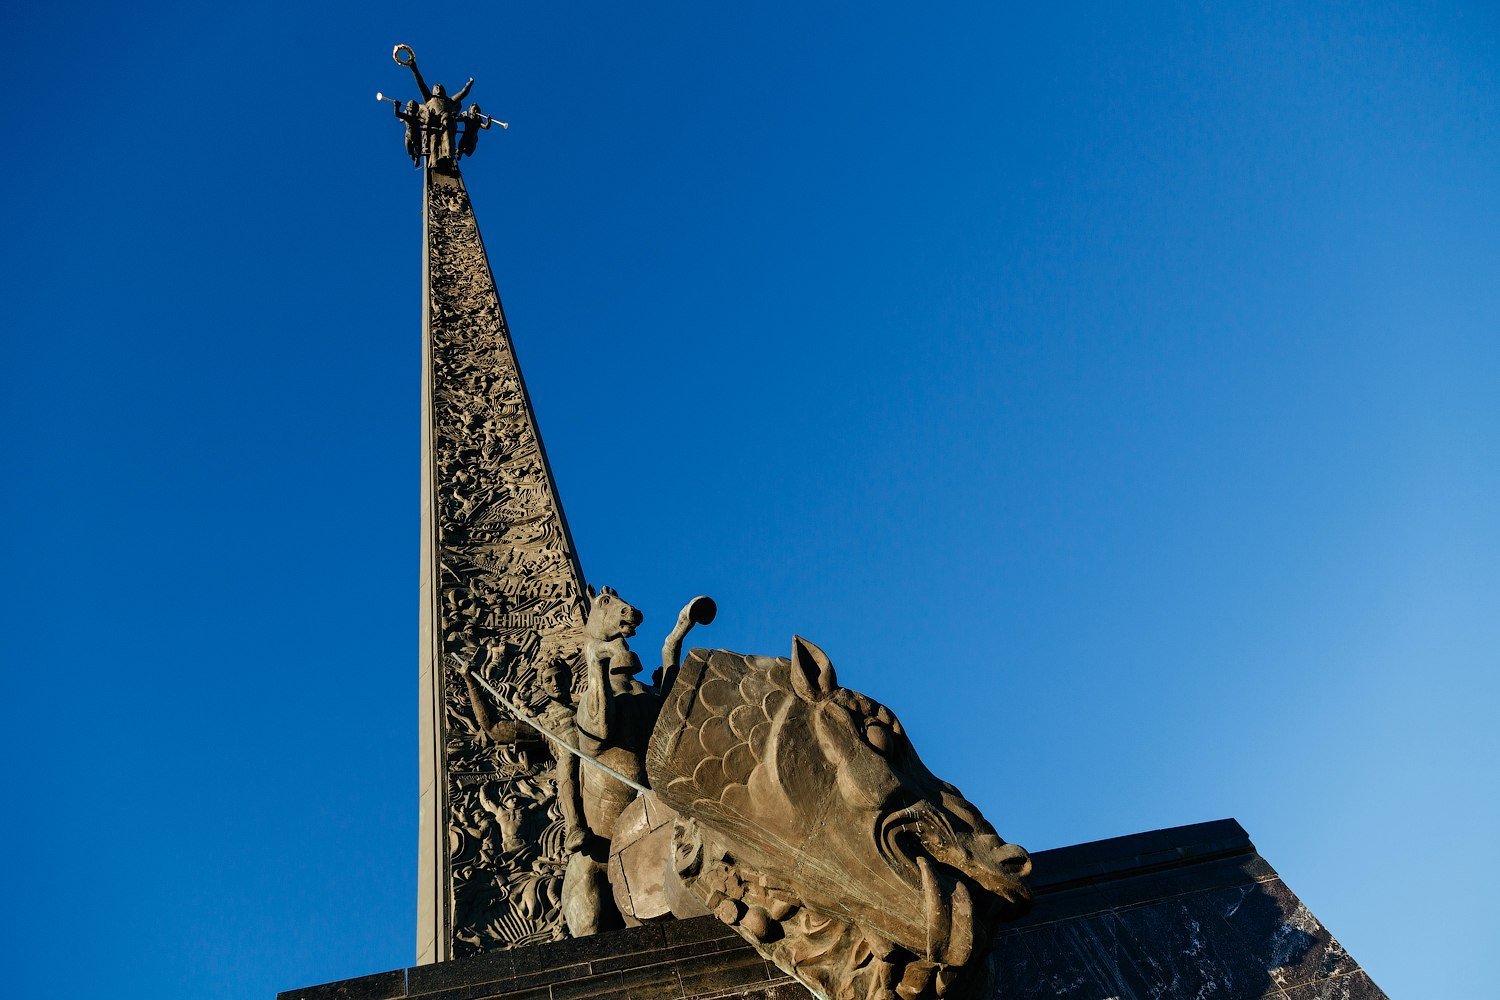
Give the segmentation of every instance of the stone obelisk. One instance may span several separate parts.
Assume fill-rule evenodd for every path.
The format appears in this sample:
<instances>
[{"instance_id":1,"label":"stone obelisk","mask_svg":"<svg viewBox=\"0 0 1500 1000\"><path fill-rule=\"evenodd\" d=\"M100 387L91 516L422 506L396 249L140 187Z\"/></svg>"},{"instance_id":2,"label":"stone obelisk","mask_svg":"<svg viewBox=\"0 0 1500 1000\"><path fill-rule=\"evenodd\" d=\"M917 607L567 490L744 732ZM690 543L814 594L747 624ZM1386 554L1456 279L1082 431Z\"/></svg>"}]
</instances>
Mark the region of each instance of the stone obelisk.
<instances>
[{"instance_id":1,"label":"stone obelisk","mask_svg":"<svg viewBox=\"0 0 1500 1000\"><path fill-rule=\"evenodd\" d=\"M547 746L463 673L460 659L485 681L524 703L538 702L542 667L571 667L579 660L582 576L458 161L494 119L457 106L467 87L453 97L423 81L408 48L396 50L397 62L412 69L425 103L395 108L408 127L408 149L423 167L423 330L420 627L420 807L417 962L422 964L566 936L559 910L565 835Z\"/></svg>"}]
</instances>

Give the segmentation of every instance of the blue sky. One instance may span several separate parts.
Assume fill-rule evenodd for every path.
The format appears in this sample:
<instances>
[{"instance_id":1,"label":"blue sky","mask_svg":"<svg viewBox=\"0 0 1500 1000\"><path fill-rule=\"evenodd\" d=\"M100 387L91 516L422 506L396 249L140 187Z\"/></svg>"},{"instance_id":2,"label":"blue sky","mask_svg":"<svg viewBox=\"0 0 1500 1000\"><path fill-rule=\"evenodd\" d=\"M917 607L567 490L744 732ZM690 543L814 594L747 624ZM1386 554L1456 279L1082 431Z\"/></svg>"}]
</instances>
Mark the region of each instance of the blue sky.
<instances>
[{"instance_id":1,"label":"blue sky","mask_svg":"<svg viewBox=\"0 0 1500 1000\"><path fill-rule=\"evenodd\" d=\"M17 105L5 160L4 318L3 687L10 996L239 998L401 966L413 958L415 827L420 184L374 91L407 92L390 46L411 42L430 81L478 77L473 97L514 127L488 133L466 171L586 573L644 608L648 645L691 594L715 595L721 616L701 642L783 655L795 630L829 651L844 681L893 705L931 766L976 800L1004 835L1034 850L1230 815L1393 997L1489 997L1494 913L1500 565L1500 15L1492 4L1429 4L897 5L180 5L56 3L8 9L3 77Z\"/></svg>"}]
</instances>

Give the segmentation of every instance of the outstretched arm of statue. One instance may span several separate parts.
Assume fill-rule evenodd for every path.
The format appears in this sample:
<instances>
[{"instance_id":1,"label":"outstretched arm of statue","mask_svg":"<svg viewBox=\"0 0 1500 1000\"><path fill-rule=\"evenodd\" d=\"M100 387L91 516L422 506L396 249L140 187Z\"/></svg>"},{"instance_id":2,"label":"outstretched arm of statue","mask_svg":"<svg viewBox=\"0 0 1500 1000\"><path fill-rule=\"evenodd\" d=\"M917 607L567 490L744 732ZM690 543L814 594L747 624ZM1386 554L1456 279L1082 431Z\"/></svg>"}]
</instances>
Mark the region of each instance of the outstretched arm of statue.
<instances>
[{"instance_id":1,"label":"outstretched arm of statue","mask_svg":"<svg viewBox=\"0 0 1500 1000\"><path fill-rule=\"evenodd\" d=\"M465 682L469 699L474 713L475 720L481 730L488 733L495 723L493 714L483 696L473 675L471 666L466 662L461 662L458 668Z\"/></svg>"},{"instance_id":2,"label":"outstretched arm of statue","mask_svg":"<svg viewBox=\"0 0 1500 1000\"><path fill-rule=\"evenodd\" d=\"M474 78L470 77L467 82L457 93L452 96L453 102L461 102L467 95L475 82Z\"/></svg>"},{"instance_id":3,"label":"outstretched arm of statue","mask_svg":"<svg viewBox=\"0 0 1500 1000\"><path fill-rule=\"evenodd\" d=\"M431 92L421 74L413 57L412 61L407 65L414 77L420 93L424 101L428 100L431 96Z\"/></svg>"},{"instance_id":4,"label":"outstretched arm of statue","mask_svg":"<svg viewBox=\"0 0 1500 1000\"><path fill-rule=\"evenodd\" d=\"M519 730L518 724L513 721L496 718L473 676L472 667L459 667L464 679L476 722L480 730L496 743L507 744L516 742Z\"/></svg>"}]
</instances>

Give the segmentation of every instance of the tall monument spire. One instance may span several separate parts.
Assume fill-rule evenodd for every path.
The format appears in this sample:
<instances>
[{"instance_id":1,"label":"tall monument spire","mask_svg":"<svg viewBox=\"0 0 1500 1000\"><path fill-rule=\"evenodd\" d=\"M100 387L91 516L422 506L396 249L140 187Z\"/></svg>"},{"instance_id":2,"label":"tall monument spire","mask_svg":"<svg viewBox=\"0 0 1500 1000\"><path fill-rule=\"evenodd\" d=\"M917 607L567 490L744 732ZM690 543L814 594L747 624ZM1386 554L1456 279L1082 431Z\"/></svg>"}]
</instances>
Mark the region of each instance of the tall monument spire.
<instances>
[{"instance_id":1,"label":"tall monument spire","mask_svg":"<svg viewBox=\"0 0 1500 1000\"><path fill-rule=\"evenodd\" d=\"M474 151L479 131L496 122L473 107L458 109L473 80L452 96L423 80L410 47L398 46L392 57L412 71L424 101L393 104L407 128L407 147L424 176L420 685L421 762L417 958L419 964L566 936L559 906L564 867L566 802L559 802L553 757L533 729L519 724L469 673L533 708L546 700L547 685L571 685L568 676L579 657L583 579L458 160Z\"/></svg>"}]
</instances>

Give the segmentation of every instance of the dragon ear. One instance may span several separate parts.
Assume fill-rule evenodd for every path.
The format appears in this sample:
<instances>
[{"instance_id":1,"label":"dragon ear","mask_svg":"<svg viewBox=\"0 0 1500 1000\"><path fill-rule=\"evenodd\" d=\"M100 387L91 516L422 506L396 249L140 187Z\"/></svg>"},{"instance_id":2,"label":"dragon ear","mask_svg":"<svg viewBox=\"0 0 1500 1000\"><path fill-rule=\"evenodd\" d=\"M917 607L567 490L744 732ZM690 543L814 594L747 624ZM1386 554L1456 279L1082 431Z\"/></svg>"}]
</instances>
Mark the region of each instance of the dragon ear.
<instances>
[{"instance_id":1,"label":"dragon ear","mask_svg":"<svg viewBox=\"0 0 1500 1000\"><path fill-rule=\"evenodd\" d=\"M591 602L597 595L597 593L593 585L589 584L586 584L586 594Z\"/></svg>"},{"instance_id":2,"label":"dragon ear","mask_svg":"<svg viewBox=\"0 0 1500 1000\"><path fill-rule=\"evenodd\" d=\"M805 701L816 702L830 697L839 686L830 660L817 646L799 636L794 636L791 660L791 675L793 691Z\"/></svg>"}]
</instances>

